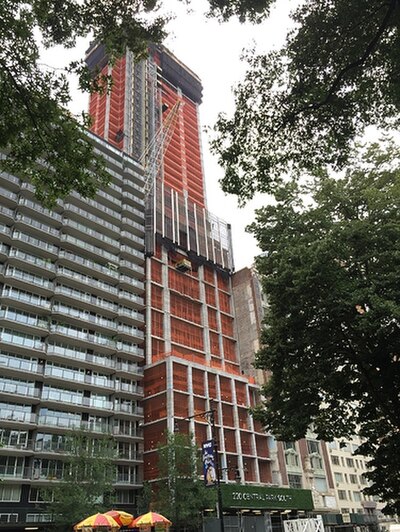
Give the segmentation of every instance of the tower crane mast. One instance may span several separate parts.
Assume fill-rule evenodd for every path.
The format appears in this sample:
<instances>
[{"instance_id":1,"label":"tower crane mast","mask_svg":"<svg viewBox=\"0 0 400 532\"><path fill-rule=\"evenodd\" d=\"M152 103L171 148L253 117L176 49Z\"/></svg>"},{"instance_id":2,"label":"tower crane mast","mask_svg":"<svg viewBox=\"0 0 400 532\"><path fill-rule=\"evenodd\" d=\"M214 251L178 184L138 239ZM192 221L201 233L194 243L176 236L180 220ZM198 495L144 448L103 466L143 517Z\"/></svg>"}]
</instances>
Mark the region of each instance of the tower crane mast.
<instances>
[{"instance_id":1,"label":"tower crane mast","mask_svg":"<svg viewBox=\"0 0 400 532\"><path fill-rule=\"evenodd\" d=\"M147 199L151 193L155 184L160 168L161 168L162 158L166 151L171 140L179 115L179 111L183 104L182 100L178 99L173 106L167 115L165 120L161 120L160 126L140 158L139 162L143 165L145 173L145 184L144 188L145 198Z\"/></svg>"}]
</instances>

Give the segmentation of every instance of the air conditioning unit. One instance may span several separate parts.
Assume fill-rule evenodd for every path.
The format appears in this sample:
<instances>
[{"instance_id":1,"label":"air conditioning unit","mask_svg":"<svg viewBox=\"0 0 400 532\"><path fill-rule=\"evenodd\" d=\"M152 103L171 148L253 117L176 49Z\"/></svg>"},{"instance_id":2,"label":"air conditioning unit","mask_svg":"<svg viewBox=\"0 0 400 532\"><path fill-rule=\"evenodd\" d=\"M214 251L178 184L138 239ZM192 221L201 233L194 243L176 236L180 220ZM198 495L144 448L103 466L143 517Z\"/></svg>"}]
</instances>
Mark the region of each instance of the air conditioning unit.
<instances>
[{"instance_id":1,"label":"air conditioning unit","mask_svg":"<svg viewBox=\"0 0 400 532\"><path fill-rule=\"evenodd\" d=\"M184 272L191 270L191 262L187 259L183 259L181 260L175 264L175 268L179 271Z\"/></svg>"}]
</instances>

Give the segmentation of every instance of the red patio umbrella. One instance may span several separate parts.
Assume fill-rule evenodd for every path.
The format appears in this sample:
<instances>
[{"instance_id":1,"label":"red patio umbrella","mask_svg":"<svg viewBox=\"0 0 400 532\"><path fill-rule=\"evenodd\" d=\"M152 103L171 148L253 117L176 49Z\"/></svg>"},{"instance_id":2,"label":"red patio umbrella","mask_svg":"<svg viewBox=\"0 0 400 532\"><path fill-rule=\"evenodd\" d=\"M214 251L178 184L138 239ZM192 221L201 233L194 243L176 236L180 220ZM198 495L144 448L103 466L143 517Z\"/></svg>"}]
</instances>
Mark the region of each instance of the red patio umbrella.
<instances>
[{"instance_id":1,"label":"red patio umbrella","mask_svg":"<svg viewBox=\"0 0 400 532\"><path fill-rule=\"evenodd\" d=\"M131 524L134 519L133 515L124 511L112 509L112 510L105 512L105 515L109 515L110 516L121 526L127 526Z\"/></svg>"},{"instance_id":2,"label":"red patio umbrella","mask_svg":"<svg viewBox=\"0 0 400 532\"><path fill-rule=\"evenodd\" d=\"M140 516L133 520L133 521L129 526L129 528L146 528L154 526L159 527L168 528L173 523L165 517L160 514L153 512L149 512Z\"/></svg>"},{"instance_id":3,"label":"red patio umbrella","mask_svg":"<svg viewBox=\"0 0 400 532\"><path fill-rule=\"evenodd\" d=\"M112 516L104 514L98 513L86 518L72 527L77 531L84 529L91 528L91 529L102 528L102 529L106 528L109 530L117 530L121 527L115 520Z\"/></svg>"}]
</instances>

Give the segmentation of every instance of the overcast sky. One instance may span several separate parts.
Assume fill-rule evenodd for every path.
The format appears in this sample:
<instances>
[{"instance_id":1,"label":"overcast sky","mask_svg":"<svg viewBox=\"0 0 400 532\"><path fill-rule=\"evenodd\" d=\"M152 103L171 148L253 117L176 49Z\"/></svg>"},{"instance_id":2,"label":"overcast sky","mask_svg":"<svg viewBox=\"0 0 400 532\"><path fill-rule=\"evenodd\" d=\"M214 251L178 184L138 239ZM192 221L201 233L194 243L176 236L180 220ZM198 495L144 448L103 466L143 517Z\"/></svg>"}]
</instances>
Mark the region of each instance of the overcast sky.
<instances>
[{"instance_id":1,"label":"overcast sky","mask_svg":"<svg viewBox=\"0 0 400 532\"><path fill-rule=\"evenodd\" d=\"M215 123L219 112L230 113L234 110L232 88L245 74L246 64L239 60L243 49L252 47L255 42L258 51L263 51L277 47L283 44L289 22L289 9L294 6L292 1L278 2L280 8L274 10L270 18L261 25L241 24L236 20L221 24L214 20L207 19L203 14L207 6L207 1L195 0L196 11L188 14L182 4L173 3L177 12L177 17L170 25L171 33L165 43L172 52L201 78L203 85L203 102L200 108L200 115L202 126L211 126ZM216 158L210 154L207 135L203 134L202 140L208 204L208 209L232 225L233 237L234 259L236 271L252 264L254 256L259 252L254 238L245 231L245 226L254 219L253 210L265 203L266 198L256 198L243 209L238 209L236 197L223 194L217 182L222 177L223 171L217 164Z\"/></svg>"},{"instance_id":2,"label":"overcast sky","mask_svg":"<svg viewBox=\"0 0 400 532\"><path fill-rule=\"evenodd\" d=\"M243 76L247 65L240 60L242 50L256 45L258 52L278 47L283 43L289 23L289 11L297 2L288 0L278 2L279 8L274 9L269 19L261 25L241 24L235 19L223 24L205 17L207 2L203 0L192 0L192 10L188 13L183 3L176 0L166 0L167 7L177 16L169 25L170 34L165 42L166 46L184 63L201 78L203 86L203 102L200 108L201 127L212 126L215 122L220 111L229 114L234 110L232 88ZM252 264L254 256L259 252L254 238L245 232L245 226L253 220L254 208L261 206L266 200L262 198L256 198L243 209L238 209L236 197L223 194L218 184L223 172L218 166L215 157L210 155L207 136L204 132L202 140L204 166L209 210L232 225L235 269L238 270ZM71 59L71 51L52 51L43 59L54 67L62 58L66 61ZM74 98L70 109L75 113L87 109L87 96L73 90ZM82 40L73 53L76 59L83 57L89 41Z\"/></svg>"}]
</instances>

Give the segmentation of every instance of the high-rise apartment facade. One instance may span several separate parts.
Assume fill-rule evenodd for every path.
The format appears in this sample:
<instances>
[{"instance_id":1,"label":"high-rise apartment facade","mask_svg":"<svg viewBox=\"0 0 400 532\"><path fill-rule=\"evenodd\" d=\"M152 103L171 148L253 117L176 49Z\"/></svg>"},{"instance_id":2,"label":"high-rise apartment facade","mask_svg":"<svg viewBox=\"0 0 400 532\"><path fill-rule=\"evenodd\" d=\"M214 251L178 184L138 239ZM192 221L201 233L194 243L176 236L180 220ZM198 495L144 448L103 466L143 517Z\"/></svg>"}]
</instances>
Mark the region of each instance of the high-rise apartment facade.
<instances>
[{"instance_id":1,"label":"high-rise apartment facade","mask_svg":"<svg viewBox=\"0 0 400 532\"><path fill-rule=\"evenodd\" d=\"M232 277L233 267L230 226L207 211L201 150L199 112L202 88L198 77L163 47L153 47L148 60L135 65L129 53L113 67L107 66L101 47L92 47L87 56L88 65L99 66L116 80L111 94L91 98L90 111L94 119L93 131L137 158L141 158L146 149L159 135L160 127L168 122L168 114L176 111L176 118L169 132L169 145L162 148L162 155L158 161L158 172L149 202L150 221L149 255L146 264L146 363L144 387L144 478L151 480L157 477L157 445L165 436L167 430L191 431L199 444L211 437L211 428L202 413L215 408L218 443L224 480L234 481L238 469L243 482L272 483L267 436L249 415L248 408L257 401L257 390L239 370L235 320L232 299Z\"/></svg>"},{"instance_id":2,"label":"high-rise apartment facade","mask_svg":"<svg viewBox=\"0 0 400 532\"><path fill-rule=\"evenodd\" d=\"M142 482L142 439L144 338L144 182L142 168L128 156L89 133L96 151L104 156L112 182L106 191L100 191L93 200L86 200L74 193L58 203L54 211L45 210L35 199L33 187L15 176L0 172L0 263L0 529L15 530L38 526L50 519L40 508L44 492L63 479L67 436L74 429L88 429L94 437L102 438L104 434L114 435L117 448L115 488L117 504L131 508Z\"/></svg>"}]
</instances>

